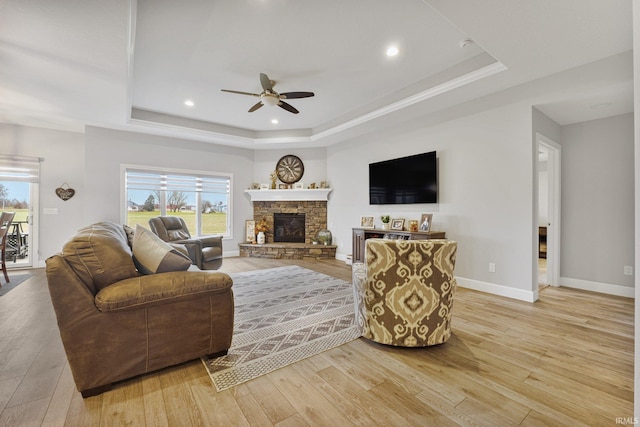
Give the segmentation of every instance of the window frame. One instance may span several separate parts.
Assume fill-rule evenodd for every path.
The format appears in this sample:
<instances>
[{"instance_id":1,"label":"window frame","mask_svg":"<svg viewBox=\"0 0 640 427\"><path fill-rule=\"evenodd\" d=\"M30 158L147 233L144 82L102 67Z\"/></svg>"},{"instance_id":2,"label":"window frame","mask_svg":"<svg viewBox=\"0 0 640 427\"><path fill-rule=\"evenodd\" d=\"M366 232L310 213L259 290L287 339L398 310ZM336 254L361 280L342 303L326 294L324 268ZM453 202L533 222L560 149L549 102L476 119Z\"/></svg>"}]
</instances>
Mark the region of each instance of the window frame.
<instances>
[{"instance_id":1,"label":"window frame","mask_svg":"<svg viewBox=\"0 0 640 427\"><path fill-rule=\"evenodd\" d=\"M161 167L144 165L128 164L121 164L120 169L120 213L121 223L126 224L127 220L128 210L127 171L133 171L154 173L158 173L166 175L176 175L196 177L207 177L227 179L229 184L227 211L227 229L225 233L220 233L224 239L233 239L233 174L225 172L204 171L198 170ZM206 235L200 234L201 226L201 192L194 190L196 197L196 230L189 230L194 237L202 237ZM164 201L164 207L166 210L166 190L161 192L161 201L158 201L162 212L163 207L162 200Z\"/></svg>"}]
</instances>

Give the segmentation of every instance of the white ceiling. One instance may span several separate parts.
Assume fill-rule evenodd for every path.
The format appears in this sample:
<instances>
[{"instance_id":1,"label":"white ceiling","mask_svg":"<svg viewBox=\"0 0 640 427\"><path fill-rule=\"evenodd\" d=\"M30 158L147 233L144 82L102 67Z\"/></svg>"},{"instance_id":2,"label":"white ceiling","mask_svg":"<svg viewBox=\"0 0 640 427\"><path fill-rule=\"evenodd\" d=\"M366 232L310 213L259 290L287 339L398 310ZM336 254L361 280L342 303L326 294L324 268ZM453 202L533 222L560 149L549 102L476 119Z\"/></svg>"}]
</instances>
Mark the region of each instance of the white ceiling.
<instances>
[{"instance_id":1,"label":"white ceiling","mask_svg":"<svg viewBox=\"0 0 640 427\"><path fill-rule=\"evenodd\" d=\"M89 125L176 136L239 146L258 147L286 144L322 145L339 141L347 129L379 126L399 114L424 116L441 108L464 104L492 93L520 95L530 84L532 104L561 125L629 112L633 109L631 55L632 41L631 0L402 0L398 1L368 0L319 1L301 0L137 0L55 0L0 0L0 122L78 131ZM260 72L270 75L278 92L313 91L316 97L287 101L301 111L297 116L277 107L264 107L252 113L246 112L258 98L220 91L224 89L260 93ZM384 50L395 43L401 53L389 59ZM473 39L473 44L461 49L460 40ZM187 98L196 104L191 108L183 104Z\"/></svg>"}]
</instances>

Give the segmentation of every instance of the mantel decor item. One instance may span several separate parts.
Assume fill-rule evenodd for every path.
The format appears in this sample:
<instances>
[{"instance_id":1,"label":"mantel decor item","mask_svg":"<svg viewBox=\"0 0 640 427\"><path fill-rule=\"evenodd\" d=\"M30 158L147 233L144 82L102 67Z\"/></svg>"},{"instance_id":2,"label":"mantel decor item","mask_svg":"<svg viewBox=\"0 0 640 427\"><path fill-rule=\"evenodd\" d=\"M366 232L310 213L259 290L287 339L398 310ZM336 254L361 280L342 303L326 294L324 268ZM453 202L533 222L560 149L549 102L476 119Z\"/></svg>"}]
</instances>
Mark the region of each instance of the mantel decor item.
<instances>
[{"instance_id":1,"label":"mantel decor item","mask_svg":"<svg viewBox=\"0 0 640 427\"><path fill-rule=\"evenodd\" d=\"M246 236L245 240L248 242L255 243L256 239L255 225L255 221L253 220L246 220Z\"/></svg>"},{"instance_id":2,"label":"mantel decor item","mask_svg":"<svg viewBox=\"0 0 640 427\"><path fill-rule=\"evenodd\" d=\"M302 177L304 173L304 165L301 159L297 156L290 154L279 159L276 165L276 169L277 177L283 182L289 184L293 184L299 181Z\"/></svg>"},{"instance_id":3,"label":"mantel decor item","mask_svg":"<svg viewBox=\"0 0 640 427\"><path fill-rule=\"evenodd\" d=\"M390 216L388 215L381 215L381 217L380 218L383 225L383 229L388 230L390 226Z\"/></svg>"},{"instance_id":4,"label":"mantel decor item","mask_svg":"<svg viewBox=\"0 0 640 427\"><path fill-rule=\"evenodd\" d=\"M75 193L74 189L69 187L66 181L63 185L55 189L56 194L61 200L66 201L73 197Z\"/></svg>"},{"instance_id":5,"label":"mantel decor item","mask_svg":"<svg viewBox=\"0 0 640 427\"><path fill-rule=\"evenodd\" d=\"M257 242L258 244L262 244L266 243L266 238L265 234L268 230L268 224L266 218L264 218L255 224L255 230L258 234L257 235Z\"/></svg>"},{"instance_id":6,"label":"mantel decor item","mask_svg":"<svg viewBox=\"0 0 640 427\"><path fill-rule=\"evenodd\" d=\"M315 239L319 244L326 245L331 245L332 243L332 234L328 229L319 230L315 237Z\"/></svg>"}]
</instances>

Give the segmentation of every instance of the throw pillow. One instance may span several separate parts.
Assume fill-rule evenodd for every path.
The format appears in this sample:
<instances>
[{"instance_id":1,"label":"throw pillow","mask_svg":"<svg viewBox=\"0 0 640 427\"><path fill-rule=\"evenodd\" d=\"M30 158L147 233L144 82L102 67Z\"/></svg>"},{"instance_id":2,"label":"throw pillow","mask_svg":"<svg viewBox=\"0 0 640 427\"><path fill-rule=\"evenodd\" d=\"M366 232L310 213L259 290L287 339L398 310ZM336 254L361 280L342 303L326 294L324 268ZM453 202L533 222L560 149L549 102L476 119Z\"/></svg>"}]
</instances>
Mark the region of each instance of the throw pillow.
<instances>
[{"instance_id":1,"label":"throw pillow","mask_svg":"<svg viewBox=\"0 0 640 427\"><path fill-rule=\"evenodd\" d=\"M127 241L130 248L132 249L133 245L133 239L135 234L135 230L131 227L125 224L124 223L123 228L127 236Z\"/></svg>"},{"instance_id":2,"label":"throw pillow","mask_svg":"<svg viewBox=\"0 0 640 427\"><path fill-rule=\"evenodd\" d=\"M133 241L133 259L139 271L144 274L151 274L174 271L183 271L189 268L191 264L191 260L186 256L163 241L157 236L149 230L139 225L136 225Z\"/></svg>"}]
</instances>

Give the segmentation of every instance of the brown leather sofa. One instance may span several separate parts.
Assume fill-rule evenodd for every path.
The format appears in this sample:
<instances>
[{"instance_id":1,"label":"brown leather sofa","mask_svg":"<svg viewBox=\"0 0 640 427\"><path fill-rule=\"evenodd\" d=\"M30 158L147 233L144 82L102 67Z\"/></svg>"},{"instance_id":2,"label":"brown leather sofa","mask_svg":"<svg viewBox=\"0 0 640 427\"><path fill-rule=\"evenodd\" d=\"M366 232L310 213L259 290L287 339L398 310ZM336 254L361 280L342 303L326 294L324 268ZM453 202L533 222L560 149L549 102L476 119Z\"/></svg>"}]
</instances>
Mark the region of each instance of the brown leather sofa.
<instances>
[{"instance_id":1,"label":"brown leather sofa","mask_svg":"<svg viewBox=\"0 0 640 427\"><path fill-rule=\"evenodd\" d=\"M173 244L181 244L185 246L188 252L188 256L197 267L202 270L215 270L221 267L223 259L223 255L222 236L216 235L193 238L191 236L185 222L182 218L174 216L160 216L149 219L149 225L151 230L164 241Z\"/></svg>"},{"instance_id":2,"label":"brown leather sofa","mask_svg":"<svg viewBox=\"0 0 640 427\"><path fill-rule=\"evenodd\" d=\"M107 391L112 383L207 355L215 357L226 353L231 344L233 329L234 307L231 278L222 272L191 271L179 271L142 275L136 270L126 233L121 225L104 221L82 229L64 245L62 252L47 259L46 268L49 289L63 344L77 388L86 397Z\"/></svg>"}]
</instances>

